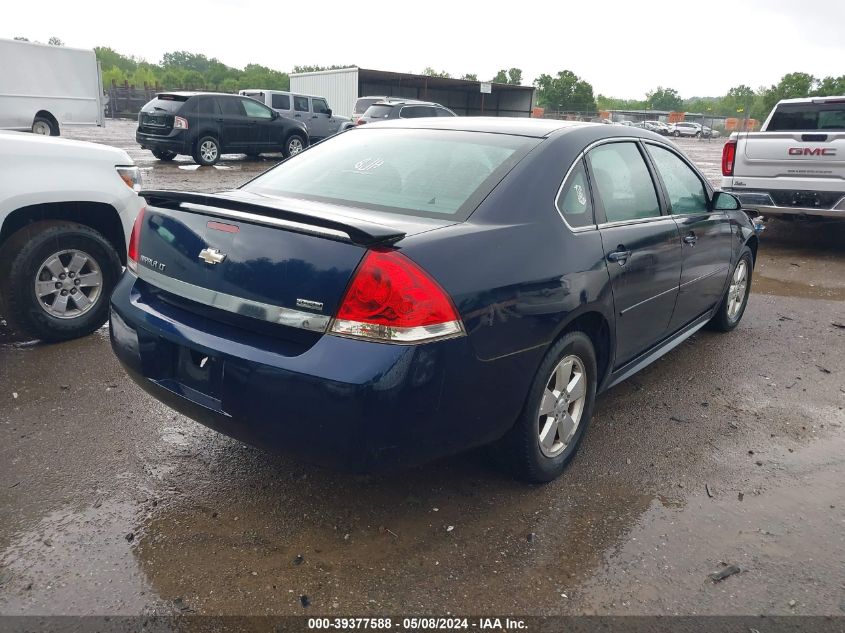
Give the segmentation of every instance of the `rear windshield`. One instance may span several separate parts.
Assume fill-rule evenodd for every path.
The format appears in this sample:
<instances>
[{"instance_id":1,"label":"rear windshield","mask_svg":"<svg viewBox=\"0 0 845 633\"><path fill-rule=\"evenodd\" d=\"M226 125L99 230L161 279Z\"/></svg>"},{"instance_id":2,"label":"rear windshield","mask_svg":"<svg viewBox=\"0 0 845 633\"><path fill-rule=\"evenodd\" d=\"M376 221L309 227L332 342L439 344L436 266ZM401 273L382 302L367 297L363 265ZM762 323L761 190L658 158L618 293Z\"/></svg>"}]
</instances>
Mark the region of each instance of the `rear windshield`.
<instances>
[{"instance_id":1,"label":"rear windshield","mask_svg":"<svg viewBox=\"0 0 845 633\"><path fill-rule=\"evenodd\" d=\"M363 98L357 100L354 108L354 112L358 113L362 113L366 111L370 106L377 102L381 100L380 98Z\"/></svg>"},{"instance_id":2,"label":"rear windshield","mask_svg":"<svg viewBox=\"0 0 845 633\"><path fill-rule=\"evenodd\" d=\"M170 113L176 113L184 104L188 97L184 97L172 95L162 95L147 103L143 108L144 111L162 111Z\"/></svg>"},{"instance_id":3,"label":"rear windshield","mask_svg":"<svg viewBox=\"0 0 845 633\"><path fill-rule=\"evenodd\" d=\"M359 128L331 138L286 161L244 186L245 190L266 195L287 196L426 217L450 216L458 220L464 220L504 176L539 140L525 137L462 131L382 129Z\"/></svg>"},{"instance_id":4,"label":"rear windshield","mask_svg":"<svg viewBox=\"0 0 845 633\"><path fill-rule=\"evenodd\" d=\"M376 119L381 118L386 118L389 116L393 106L389 105L372 105L364 112L363 116L367 118L372 118Z\"/></svg>"},{"instance_id":5,"label":"rear windshield","mask_svg":"<svg viewBox=\"0 0 845 633\"><path fill-rule=\"evenodd\" d=\"M824 130L845 130L845 102L841 103L797 104L784 104L778 105L767 127L767 131L801 131Z\"/></svg>"}]
</instances>

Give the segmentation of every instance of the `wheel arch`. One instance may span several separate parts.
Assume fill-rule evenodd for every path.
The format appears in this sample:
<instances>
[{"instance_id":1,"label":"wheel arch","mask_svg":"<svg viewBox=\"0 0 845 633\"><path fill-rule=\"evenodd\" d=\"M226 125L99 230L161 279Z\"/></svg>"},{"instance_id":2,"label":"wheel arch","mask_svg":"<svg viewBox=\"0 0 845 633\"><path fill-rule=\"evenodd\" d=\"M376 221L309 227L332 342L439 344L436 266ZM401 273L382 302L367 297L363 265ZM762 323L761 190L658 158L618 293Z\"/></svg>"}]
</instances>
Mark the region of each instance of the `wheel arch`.
<instances>
[{"instance_id":1,"label":"wheel arch","mask_svg":"<svg viewBox=\"0 0 845 633\"><path fill-rule=\"evenodd\" d=\"M589 337L593 345L596 355L598 384L597 382L597 391L603 385L612 367L612 358L613 338L609 320L601 311L591 309L579 313L568 320L562 327L553 341L552 345L562 337L570 332L579 331Z\"/></svg>"},{"instance_id":2,"label":"wheel arch","mask_svg":"<svg viewBox=\"0 0 845 633\"><path fill-rule=\"evenodd\" d=\"M123 226L117 211L113 206L102 202L80 201L66 201L31 205L16 209L8 215L0 228L0 249L9 238L27 225L41 221L67 221L85 225L97 231L115 248L122 265L126 265L126 246Z\"/></svg>"},{"instance_id":3,"label":"wheel arch","mask_svg":"<svg viewBox=\"0 0 845 633\"><path fill-rule=\"evenodd\" d=\"M55 136L60 136L60 126L58 121L54 115L50 112L46 110L40 110L36 112L33 118L33 125L36 118L43 118L49 121L56 133Z\"/></svg>"},{"instance_id":4,"label":"wheel arch","mask_svg":"<svg viewBox=\"0 0 845 633\"><path fill-rule=\"evenodd\" d=\"M748 246L752 253L752 263L756 263L757 255L759 244L759 240L756 235L752 235L745 243L746 246Z\"/></svg>"}]
</instances>

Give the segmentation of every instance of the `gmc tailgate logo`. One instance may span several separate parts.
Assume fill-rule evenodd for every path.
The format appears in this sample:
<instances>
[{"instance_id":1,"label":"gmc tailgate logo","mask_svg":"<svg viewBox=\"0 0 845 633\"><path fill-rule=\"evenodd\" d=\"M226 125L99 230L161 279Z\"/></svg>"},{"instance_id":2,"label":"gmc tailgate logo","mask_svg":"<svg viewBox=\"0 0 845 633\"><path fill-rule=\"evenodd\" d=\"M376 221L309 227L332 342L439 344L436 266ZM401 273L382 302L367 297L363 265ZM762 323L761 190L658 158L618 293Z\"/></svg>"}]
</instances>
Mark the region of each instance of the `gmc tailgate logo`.
<instances>
[{"instance_id":1,"label":"gmc tailgate logo","mask_svg":"<svg viewBox=\"0 0 845 633\"><path fill-rule=\"evenodd\" d=\"M789 156L832 156L836 155L836 148L822 148L818 147L814 148L806 147L792 147L788 149Z\"/></svg>"}]
</instances>

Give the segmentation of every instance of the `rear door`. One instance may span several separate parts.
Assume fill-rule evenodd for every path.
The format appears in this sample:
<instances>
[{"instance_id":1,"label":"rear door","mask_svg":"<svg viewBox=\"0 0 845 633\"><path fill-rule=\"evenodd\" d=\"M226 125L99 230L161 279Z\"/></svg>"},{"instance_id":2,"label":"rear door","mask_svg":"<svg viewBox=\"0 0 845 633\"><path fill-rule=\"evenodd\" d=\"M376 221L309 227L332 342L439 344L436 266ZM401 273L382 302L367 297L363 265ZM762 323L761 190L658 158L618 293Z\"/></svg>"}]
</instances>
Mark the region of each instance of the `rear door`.
<instances>
[{"instance_id":1,"label":"rear door","mask_svg":"<svg viewBox=\"0 0 845 633\"><path fill-rule=\"evenodd\" d=\"M221 113L219 121L222 148L222 152L243 150L249 143L251 137L254 133L251 129L242 104L243 99L235 96L216 96Z\"/></svg>"},{"instance_id":2,"label":"rear door","mask_svg":"<svg viewBox=\"0 0 845 633\"><path fill-rule=\"evenodd\" d=\"M614 297L617 346L615 364L620 366L659 342L667 333L677 297L683 257L678 227L672 217L663 213L654 181L639 144L633 141L619 141L601 144L588 152L587 157L593 189L595 208Z\"/></svg>"},{"instance_id":3,"label":"rear door","mask_svg":"<svg viewBox=\"0 0 845 633\"><path fill-rule=\"evenodd\" d=\"M732 231L726 212L712 209L710 192L697 172L677 153L662 145L647 143L646 148L665 191L669 209L679 228L683 262L677 303L669 328L670 332L679 329L711 309L721 300L731 261Z\"/></svg>"},{"instance_id":4,"label":"rear door","mask_svg":"<svg viewBox=\"0 0 845 633\"><path fill-rule=\"evenodd\" d=\"M292 107L291 95L280 93L273 93L271 96L271 101L269 105L282 116L286 118L293 118L294 115Z\"/></svg>"}]
</instances>

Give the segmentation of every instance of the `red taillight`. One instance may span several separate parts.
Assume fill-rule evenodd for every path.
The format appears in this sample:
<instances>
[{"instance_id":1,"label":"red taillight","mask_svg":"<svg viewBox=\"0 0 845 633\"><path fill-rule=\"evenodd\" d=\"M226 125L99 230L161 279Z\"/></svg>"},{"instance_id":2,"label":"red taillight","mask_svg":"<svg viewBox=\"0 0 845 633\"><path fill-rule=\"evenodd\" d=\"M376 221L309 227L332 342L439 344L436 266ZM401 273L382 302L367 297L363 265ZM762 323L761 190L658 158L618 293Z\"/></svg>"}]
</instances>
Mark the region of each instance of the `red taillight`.
<instances>
[{"instance_id":1,"label":"red taillight","mask_svg":"<svg viewBox=\"0 0 845 633\"><path fill-rule=\"evenodd\" d=\"M127 259L127 268L132 272L137 273L138 267L138 262L140 254L140 235L142 227L143 219L145 212L145 208L142 208L137 215L132 229L128 246Z\"/></svg>"},{"instance_id":2,"label":"red taillight","mask_svg":"<svg viewBox=\"0 0 845 633\"><path fill-rule=\"evenodd\" d=\"M176 116L174 119L174 129L188 129L189 127L188 120L182 117Z\"/></svg>"},{"instance_id":3,"label":"red taillight","mask_svg":"<svg viewBox=\"0 0 845 633\"><path fill-rule=\"evenodd\" d=\"M366 121L360 118L356 121L355 125L362 125L366 123Z\"/></svg>"},{"instance_id":4,"label":"red taillight","mask_svg":"<svg viewBox=\"0 0 845 633\"><path fill-rule=\"evenodd\" d=\"M332 333L359 338L400 343L415 343L463 335L464 328L455 308L447 294L435 281L410 259L395 251L368 251L358 268L346 293L331 327Z\"/></svg>"},{"instance_id":5,"label":"red taillight","mask_svg":"<svg viewBox=\"0 0 845 633\"><path fill-rule=\"evenodd\" d=\"M722 172L723 176L733 176L737 141L733 140L728 140L723 147L722 158Z\"/></svg>"}]
</instances>

